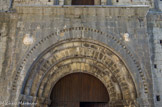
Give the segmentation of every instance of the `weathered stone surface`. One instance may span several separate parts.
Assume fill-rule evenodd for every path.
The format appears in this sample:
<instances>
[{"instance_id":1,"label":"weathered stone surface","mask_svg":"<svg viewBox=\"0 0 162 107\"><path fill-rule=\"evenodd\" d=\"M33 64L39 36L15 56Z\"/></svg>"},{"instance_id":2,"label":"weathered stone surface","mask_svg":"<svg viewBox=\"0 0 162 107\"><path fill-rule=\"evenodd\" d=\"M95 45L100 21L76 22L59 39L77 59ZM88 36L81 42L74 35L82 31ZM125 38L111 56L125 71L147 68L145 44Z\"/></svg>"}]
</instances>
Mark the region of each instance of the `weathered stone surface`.
<instances>
[{"instance_id":1,"label":"weathered stone surface","mask_svg":"<svg viewBox=\"0 0 162 107\"><path fill-rule=\"evenodd\" d=\"M0 0L0 12L4 12L9 10L11 4L11 0Z\"/></svg>"},{"instance_id":2,"label":"weathered stone surface","mask_svg":"<svg viewBox=\"0 0 162 107\"><path fill-rule=\"evenodd\" d=\"M153 1L154 0L141 0L143 1L139 0L94 0L94 4L97 5L147 5L154 6ZM72 0L35 0L37 1L33 0L14 0L14 4L15 6L18 5L51 5L55 4L56 5L70 5L72 4Z\"/></svg>"},{"instance_id":3,"label":"weathered stone surface","mask_svg":"<svg viewBox=\"0 0 162 107\"><path fill-rule=\"evenodd\" d=\"M161 98L162 94L162 89L161 84L162 84L161 82L162 74L161 72L162 68L161 64L162 66L162 57L161 59L162 51L162 45L160 44L160 40L162 40L162 14L158 12L154 11L153 11L148 14L148 32L150 37L151 45L152 57L151 61L152 59L152 71L153 77L152 75L153 80L154 90L155 106L158 107L160 107L162 103L162 101L157 101L157 98L155 97L160 96Z\"/></svg>"},{"instance_id":4,"label":"weathered stone surface","mask_svg":"<svg viewBox=\"0 0 162 107\"><path fill-rule=\"evenodd\" d=\"M160 107L162 101L156 101L156 95L162 96L161 78L162 74L161 72L162 68L161 56L162 51L160 41L162 38L162 17L161 12L151 11L148 6L131 6L133 5L117 6L48 6L59 2L56 1L40 0L35 1L31 0L15 0L13 7L9 13L0 12L0 102L7 101L5 102L26 101L32 101L44 106L50 103L49 95L49 91L56 80L69 73L75 72L79 70L83 72L91 73L102 81L110 92L112 107L115 103L120 102L125 103L125 105L135 104L141 107ZM116 0L110 2L113 4L139 4L139 0L134 0L133 2L125 0L115 3ZM152 1L145 0L141 3L153 6ZM7 10L8 3L7 0L5 4L0 10ZM63 2L67 5L71 0ZM43 77L45 72L48 72L44 79ZM106 0L101 0L104 5ZM119 81L119 85L117 85L116 81ZM44 82L39 81L43 78ZM124 102L129 99L132 99L126 102ZM51 48L55 46L56 49ZM125 95L122 97L121 93ZM57 62L55 66L53 65Z\"/></svg>"}]
</instances>

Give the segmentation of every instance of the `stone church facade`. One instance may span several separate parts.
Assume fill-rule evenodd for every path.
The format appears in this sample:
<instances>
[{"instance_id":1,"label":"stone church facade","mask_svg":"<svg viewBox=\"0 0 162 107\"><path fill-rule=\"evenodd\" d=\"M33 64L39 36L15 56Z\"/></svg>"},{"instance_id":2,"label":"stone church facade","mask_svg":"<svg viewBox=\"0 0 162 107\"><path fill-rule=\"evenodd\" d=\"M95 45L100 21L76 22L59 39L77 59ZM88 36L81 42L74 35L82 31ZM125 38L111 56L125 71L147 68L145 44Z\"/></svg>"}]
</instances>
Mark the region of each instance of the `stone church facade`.
<instances>
[{"instance_id":1,"label":"stone church facade","mask_svg":"<svg viewBox=\"0 0 162 107\"><path fill-rule=\"evenodd\" d=\"M85 2L87 1L82 2L71 0L1 0L0 3L0 106L12 107L53 107L50 105L54 102L51 96L55 85L63 78L70 74L81 73L91 75L100 81L108 93L108 99L106 106L97 106L100 107L161 107L162 103L162 38L162 0L89 0L92 2ZM70 106L70 103L62 103L55 106L57 107L87 107L85 106ZM34 105L23 105L22 102L36 103Z\"/></svg>"}]
</instances>

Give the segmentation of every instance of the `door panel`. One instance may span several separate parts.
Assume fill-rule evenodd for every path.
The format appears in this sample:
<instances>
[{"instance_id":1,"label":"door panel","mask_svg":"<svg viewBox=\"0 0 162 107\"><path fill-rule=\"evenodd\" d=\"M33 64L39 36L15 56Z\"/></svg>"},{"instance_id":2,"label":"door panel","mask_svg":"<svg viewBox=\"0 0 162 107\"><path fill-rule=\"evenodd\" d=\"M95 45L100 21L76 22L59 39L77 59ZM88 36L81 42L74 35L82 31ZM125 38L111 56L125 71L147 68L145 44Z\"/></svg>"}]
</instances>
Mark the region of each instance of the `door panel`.
<instances>
[{"instance_id":1,"label":"door panel","mask_svg":"<svg viewBox=\"0 0 162 107\"><path fill-rule=\"evenodd\" d=\"M81 101L82 102L102 102L107 103L109 100L109 98L107 90L100 80L96 78L91 75L83 73L76 73L68 75L67 75L57 82L52 91L51 95L52 105L51 107L59 107L59 105L63 107L79 107ZM103 107L105 106L100 106Z\"/></svg>"},{"instance_id":2,"label":"door panel","mask_svg":"<svg viewBox=\"0 0 162 107\"><path fill-rule=\"evenodd\" d=\"M49 106L52 107L80 107L79 102L66 102L62 101L64 102L59 101L58 102L54 102Z\"/></svg>"},{"instance_id":3,"label":"door panel","mask_svg":"<svg viewBox=\"0 0 162 107\"><path fill-rule=\"evenodd\" d=\"M108 104L106 103L91 103L85 102L81 102L80 105L80 107L108 107Z\"/></svg>"}]
</instances>

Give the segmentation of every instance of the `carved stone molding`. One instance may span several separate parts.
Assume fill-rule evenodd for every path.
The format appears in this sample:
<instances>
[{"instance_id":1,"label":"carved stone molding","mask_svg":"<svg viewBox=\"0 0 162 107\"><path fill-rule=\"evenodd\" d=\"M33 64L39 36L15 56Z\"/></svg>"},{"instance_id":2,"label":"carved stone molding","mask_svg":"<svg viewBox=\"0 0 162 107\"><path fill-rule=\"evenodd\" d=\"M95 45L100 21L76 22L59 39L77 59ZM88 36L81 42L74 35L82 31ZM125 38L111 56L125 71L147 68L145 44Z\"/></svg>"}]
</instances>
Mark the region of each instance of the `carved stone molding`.
<instances>
[{"instance_id":1,"label":"carved stone molding","mask_svg":"<svg viewBox=\"0 0 162 107\"><path fill-rule=\"evenodd\" d=\"M147 84L144 73L141 69L139 63L131 52L122 42L122 41L111 35L108 35L105 33L96 29L87 28L81 27L73 27L71 28L64 29L52 34L47 36L35 44L24 59L21 64L16 73L15 78L13 82L13 88L12 86L13 92L17 89L17 82L20 78L22 72L28 61L33 54L37 48L42 46L47 41L51 39L55 40L53 44L38 56L38 57L31 65L30 69L25 69L26 76L22 85L22 94L33 96L48 96L44 88L49 88L46 90L50 90L57 80L66 75L67 73L60 69L63 67L69 67L76 64L85 66L87 65L93 69L96 68L100 75L97 75L93 72L89 72L89 69L75 69L68 72L68 73L72 73L79 70L84 72L89 73L101 80L106 87L109 87L107 90L111 92L110 95L116 97L109 97L113 100L126 99L130 99L130 98L134 99L137 97L137 93L135 80L132 76L131 71L128 70L126 64L122 58L115 52L113 48L110 48L106 45L102 43L95 40L88 38L87 40L86 35L76 38L70 37L65 39L61 34L66 35L66 32L76 32L81 31L93 33L101 36L106 38L110 41L114 42L115 46L120 46L123 52L125 51L128 57L133 62L136 69L140 75L144 86L145 93L147 94L148 90L147 88ZM53 76L49 73L58 74L57 78L51 82L52 87L46 86L47 84L44 82L48 82L48 76ZM57 73L50 70L54 68L54 71L62 71ZM58 39L58 37L63 37L64 39ZM116 89L112 88L114 86L118 87ZM102 76L106 73L106 77ZM126 89L129 85L130 89ZM83 58L85 60L79 60ZM71 64L69 60L72 60ZM109 80L111 82L105 82ZM134 93L131 96L130 93ZM112 86L111 88L108 86ZM58 40L58 42L55 41ZM37 78L37 80L34 79ZM43 75L46 74L48 75Z\"/></svg>"},{"instance_id":2,"label":"carved stone molding","mask_svg":"<svg viewBox=\"0 0 162 107\"><path fill-rule=\"evenodd\" d=\"M58 43L58 44L51 46L36 62L32 67L29 72L25 87L24 86L23 94L33 96L44 97L49 99L50 98L50 94L54 85L55 85L57 81L68 74L79 72L88 73L98 78L104 84L108 91L110 99L110 101L126 100L130 100L130 99L134 100L137 98L137 94L135 84L130 73L126 67L123 61L110 49L101 44L91 40L90 41L86 41L83 39L73 39L71 40L63 41Z\"/></svg>"}]
</instances>

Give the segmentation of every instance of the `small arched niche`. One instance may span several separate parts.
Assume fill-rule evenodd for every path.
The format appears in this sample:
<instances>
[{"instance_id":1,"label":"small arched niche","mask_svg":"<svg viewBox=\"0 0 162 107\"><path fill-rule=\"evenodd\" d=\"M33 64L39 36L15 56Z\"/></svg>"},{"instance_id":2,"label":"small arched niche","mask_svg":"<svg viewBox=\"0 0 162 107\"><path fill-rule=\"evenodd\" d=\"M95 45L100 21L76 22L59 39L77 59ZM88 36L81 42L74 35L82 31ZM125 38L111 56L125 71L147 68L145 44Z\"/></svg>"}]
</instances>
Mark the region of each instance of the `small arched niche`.
<instances>
[{"instance_id":1,"label":"small arched niche","mask_svg":"<svg viewBox=\"0 0 162 107\"><path fill-rule=\"evenodd\" d=\"M72 5L94 5L95 4L95 0L72 0Z\"/></svg>"}]
</instances>

